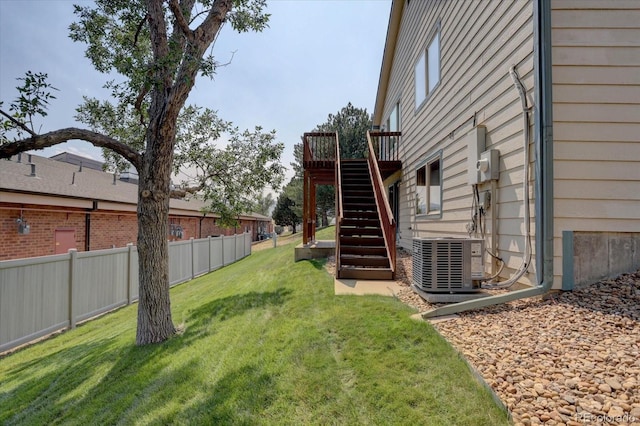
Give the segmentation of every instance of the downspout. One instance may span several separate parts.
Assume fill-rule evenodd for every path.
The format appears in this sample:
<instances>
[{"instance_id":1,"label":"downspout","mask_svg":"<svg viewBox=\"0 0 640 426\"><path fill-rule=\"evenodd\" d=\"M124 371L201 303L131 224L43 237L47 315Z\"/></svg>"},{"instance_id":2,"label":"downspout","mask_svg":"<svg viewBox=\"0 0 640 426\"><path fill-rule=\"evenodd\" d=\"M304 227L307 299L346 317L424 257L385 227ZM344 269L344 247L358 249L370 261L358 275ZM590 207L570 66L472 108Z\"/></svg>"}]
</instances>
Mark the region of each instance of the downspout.
<instances>
[{"instance_id":1,"label":"downspout","mask_svg":"<svg viewBox=\"0 0 640 426\"><path fill-rule=\"evenodd\" d=\"M553 157L551 63L551 0L533 0L534 34L534 140L536 161L534 189L536 202L535 206L536 252L536 286L499 295L449 305L421 313L422 319L452 314L545 294L550 290L553 284L553 234L554 230L553 215Z\"/></svg>"},{"instance_id":2,"label":"downspout","mask_svg":"<svg viewBox=\"0 0 640 426\"><path fill-rule=\"evenodd\" d=\"M98 207L98 201L93 200L91 209L87 209L87 211L85 214L85 251L90 251L91 243L91 212L96 211Z\"/></svg>"},{"instance_id":3,"label":"downspout","mask_svg":"<svg viewBox=\"0 0 640 426\"><path fill-rule=\"evenodd\" d=\"M199 218L199 223L198 238L202 238L202 223L206 216L206 213L204 213L202 217Z\"/></svg>"}]
</instances>

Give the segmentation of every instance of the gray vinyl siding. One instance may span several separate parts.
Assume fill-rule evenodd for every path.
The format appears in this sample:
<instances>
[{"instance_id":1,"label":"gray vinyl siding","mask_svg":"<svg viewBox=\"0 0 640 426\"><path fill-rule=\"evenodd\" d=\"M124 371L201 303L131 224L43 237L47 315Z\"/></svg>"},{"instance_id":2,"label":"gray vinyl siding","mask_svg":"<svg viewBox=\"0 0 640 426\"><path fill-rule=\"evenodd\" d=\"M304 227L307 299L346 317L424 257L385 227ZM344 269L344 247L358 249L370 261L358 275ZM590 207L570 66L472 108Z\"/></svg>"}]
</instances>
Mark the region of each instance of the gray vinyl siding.
<instances>
[{"instance_id":1,"label":"gray vinyl siding","mask_svg":"<svg viewBox=\"0 0 640 426\"><path fill-rule=\"evenodd\" d=\"M382 116L385 121L396 102L400 99L400 119L403 141L399 153L404 168L400 188L400 245L410 251L412 237L467 236L464 225L470 221L472 190L467 180L467 144L464 136L476 125L486 126L486 149L500 149L500 177L497 190L497 206L492 204L487 217L487 241L491 242L491 216L497 212L498 250L508 263L503 273L506 279L520 264L525 244L522 206L523 148L523 124L519 96L509 75L509 67L515 64L531 100L533 87L533 38L532 5L530 1L413 1L405 3ZM415 216L415 183L417 166L438 150L442 150L442 217L438 219L422 219ZM420 108L416 109L414 95L414 67L420 53L425 48L437 24L440 28L440 82ZM521 281L528 284L535 276L530 272ZM490 184L482 184L480 190L489 190Z\"/></svg>"},{"instance_id":2,"label":"gray vinyl siding","mask_svg":"<svg viewBox=\"0 0 640 426\"><path fill-rule=\"evenodd\" d=\"M555 283L562 279L562 231L633 232L640 230L640 3L636 0L569 1L553 0L552 7L554 154L554 188L555 204L554 261Z\"/></svg>"}]
</instances>

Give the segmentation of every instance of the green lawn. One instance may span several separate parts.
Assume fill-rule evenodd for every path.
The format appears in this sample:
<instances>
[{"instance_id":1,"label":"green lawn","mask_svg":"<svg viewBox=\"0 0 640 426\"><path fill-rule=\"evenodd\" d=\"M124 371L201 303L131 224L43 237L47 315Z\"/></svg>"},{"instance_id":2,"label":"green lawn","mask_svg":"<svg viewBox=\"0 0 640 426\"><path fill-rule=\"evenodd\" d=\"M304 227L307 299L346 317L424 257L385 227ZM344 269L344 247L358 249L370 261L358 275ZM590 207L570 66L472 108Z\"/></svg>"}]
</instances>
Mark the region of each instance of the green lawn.
<instances>
[{"instance_id":1,"label":"green lawn","mask_svg":"<svg viewBox=\"0 0 640 426\"><path fill-rule=\"evenodd\" d=\"M381 297L333 296L333 278L324 271L322 262L311 261L293 262L293 247L299 240L286 246L260 251L235 264L171 289L174 322L184 331L161 345L134 347L137 305L129 306L60 335L0 359L0 424L272 424L483 425L508 424L506 414L495 405L489 393L474 380L466 365L429 324L409 319L413 311L396 299ZM319 233L318 238L330 238L333 227Z\"/></svg>"}]
</instances>

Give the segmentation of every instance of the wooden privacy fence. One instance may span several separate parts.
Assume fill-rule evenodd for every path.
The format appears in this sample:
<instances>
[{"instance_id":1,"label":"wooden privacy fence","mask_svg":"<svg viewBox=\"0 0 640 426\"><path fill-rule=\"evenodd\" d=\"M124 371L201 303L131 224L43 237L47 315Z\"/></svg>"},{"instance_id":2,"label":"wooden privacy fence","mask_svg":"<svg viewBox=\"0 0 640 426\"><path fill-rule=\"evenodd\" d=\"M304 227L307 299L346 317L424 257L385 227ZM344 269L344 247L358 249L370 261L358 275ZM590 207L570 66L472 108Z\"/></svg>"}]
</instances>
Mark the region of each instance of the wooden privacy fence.
<instances>
[{"instance_id":1,"label":"wooden privacy fence","mask_svg":"<svg viewBox=\"0 0 640 426\"><path fill-rule=\"evenodd\" d=\"M0 262L0 353L58 330L75 327L76 323L96 316L118 307L130 304L138 299L138 256L136 247L131 244L124 248L83 252L72 250L68 254L4 261ZM169 243L169 280L171 286L190 280L197 276L210 272L248 256L251 252L251 233Z\"/></svg>"}]
</instances>

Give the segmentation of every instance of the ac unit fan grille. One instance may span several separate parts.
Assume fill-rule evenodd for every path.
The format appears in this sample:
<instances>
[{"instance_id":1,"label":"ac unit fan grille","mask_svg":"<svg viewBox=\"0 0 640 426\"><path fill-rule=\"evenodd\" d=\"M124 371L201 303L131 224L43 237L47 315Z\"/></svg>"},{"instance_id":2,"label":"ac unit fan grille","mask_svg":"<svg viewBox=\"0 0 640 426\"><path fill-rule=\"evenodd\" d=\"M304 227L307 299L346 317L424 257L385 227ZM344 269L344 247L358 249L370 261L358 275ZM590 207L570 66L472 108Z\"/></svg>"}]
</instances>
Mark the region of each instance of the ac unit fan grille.
<instances>
[{"instance_id":1,"label":"ac unit fan grille","mask_svg":"<svg viewBox=\"0 0 640 426\"><path fill-rule=\"evenodd\" d=\"M471 261L472 252L477 252L482 256L482 250L471 250L471 244L479 244L483 246L483 240L447 238L449 239L431 239L415 238L413 242L413 256L412 260L413 270L412 280L414 285L423 291L440 292L453 292L472 291L477 289L477 283L472 280Z\"/></svg>"}]
</instances>

